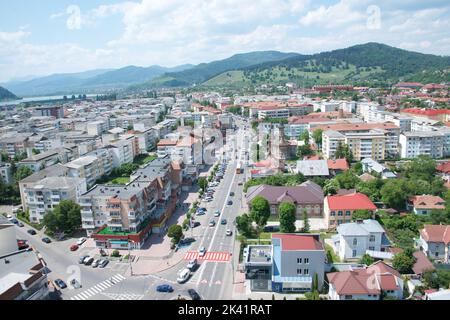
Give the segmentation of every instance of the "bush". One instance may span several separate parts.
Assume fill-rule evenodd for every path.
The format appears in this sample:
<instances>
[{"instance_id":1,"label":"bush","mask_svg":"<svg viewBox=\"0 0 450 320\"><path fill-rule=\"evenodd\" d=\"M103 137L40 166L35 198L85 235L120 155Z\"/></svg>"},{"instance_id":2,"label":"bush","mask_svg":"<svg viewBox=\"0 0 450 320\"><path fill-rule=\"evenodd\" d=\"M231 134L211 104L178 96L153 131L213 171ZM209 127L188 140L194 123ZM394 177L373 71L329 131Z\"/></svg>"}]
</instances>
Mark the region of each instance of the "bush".
<instances>
[{"instance_id":1,"label":"bush","mask_svg":"<svg viewBox=\"0 0 450 320\"><path fill-rule=\"evenodd\" d=\"M112 252L111 257L120 257L120 253L119 250L116 249Z\"/></svg>"}]
</instances>

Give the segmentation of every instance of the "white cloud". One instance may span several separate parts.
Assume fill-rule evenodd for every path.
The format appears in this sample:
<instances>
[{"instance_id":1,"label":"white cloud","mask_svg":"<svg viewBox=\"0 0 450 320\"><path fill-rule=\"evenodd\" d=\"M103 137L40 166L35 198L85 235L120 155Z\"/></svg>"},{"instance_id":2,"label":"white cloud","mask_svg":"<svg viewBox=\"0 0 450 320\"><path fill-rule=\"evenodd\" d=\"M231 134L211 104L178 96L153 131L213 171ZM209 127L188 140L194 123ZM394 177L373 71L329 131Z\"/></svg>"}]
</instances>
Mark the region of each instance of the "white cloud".
<instances>
[{"instance_id":1,"label":"white cloud","mask_svg":"<svg viewBox=\"0 0 450 320\"><path fill-rule=\"evenodd\" d=\"M22 29L21 30L14 32L1 32L0 30L0 43L6 44L10 42L17 42L21 40L26 37L27 37L32 33L28 32L27 32Z\"/></svg>"},{"instance_id":2,"label":"white cloud","mask_svg":"<svg viewBox=\"0 0 450 320\"><path fill-rule=\"evenodd\" d=\"M75 5L71 5L67 8L66 12L69 16L66 22L66 25L69 30L77 30L81 29L82 23L82 19L80 7Z\"/></svg>"}]
</instances>

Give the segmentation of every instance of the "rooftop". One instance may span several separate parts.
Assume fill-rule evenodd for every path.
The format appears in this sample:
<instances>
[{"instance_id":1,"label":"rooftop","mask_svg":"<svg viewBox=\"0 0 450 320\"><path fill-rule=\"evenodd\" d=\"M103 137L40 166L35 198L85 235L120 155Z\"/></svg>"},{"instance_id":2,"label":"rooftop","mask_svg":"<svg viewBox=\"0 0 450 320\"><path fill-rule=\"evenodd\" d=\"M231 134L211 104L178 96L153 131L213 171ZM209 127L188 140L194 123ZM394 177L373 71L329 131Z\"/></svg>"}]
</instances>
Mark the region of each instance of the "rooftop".
<instances>
[{"instance_id":1,"label":"rooftop","mask_svg":"<svg viewBox=\"0 0 450 320\"><path fill-rule=\"evenodd\" d=\"M341 235L347 236L368 235L371 233L383 233L385 232L379 222L375 220L368 219L361 222L353 222L340 224L337 228L337 232Z\"/></svg>"},{"instance_id":2,"label":"rooftop","mask_svg":"<svg viewBox=\"0 0 450 320\"><path fill-rule=\"evenodd\" d=\"M272 263L272 246L270 245L252 245L248 246L248 250L247 262L250 263Z\"/></svg>"},{"instance_id":3,"label":"rooftop","mask_svg":"<svg viewBox=\"0 0 450 320\"><path fill-rule=\"evenodd\" d=\"M359 193L352 193L354 194L341 195L327 196L327 200L328 204L330 210L376 210L377 208L369 198L365 194Z\"/></svg>"},{"instance_id":4,"label":"rooftop","mask_svg":"<svg viewBox=\"0 0 450 320\"><path fill-rule=\"evenodd\" d=\"M281 242L281 247L283 251L290 251L311 250L325 250L320 240L320 236L315 234L272 234L272 242L276 239Z\"/></svg>"}]
</instances>

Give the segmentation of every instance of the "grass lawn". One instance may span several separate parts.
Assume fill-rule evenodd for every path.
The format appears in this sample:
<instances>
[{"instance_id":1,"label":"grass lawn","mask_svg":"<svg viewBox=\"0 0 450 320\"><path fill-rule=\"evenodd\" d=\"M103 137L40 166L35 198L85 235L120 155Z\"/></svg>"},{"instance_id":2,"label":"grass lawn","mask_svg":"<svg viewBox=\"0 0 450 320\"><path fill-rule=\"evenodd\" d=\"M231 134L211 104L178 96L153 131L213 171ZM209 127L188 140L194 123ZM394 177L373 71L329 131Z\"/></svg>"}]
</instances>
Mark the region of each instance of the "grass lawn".
<instances>
[{"instance_id":1,"label":"grass lawn","mask_svg":"<svg viewBox=\"0 0 450 320\"><path fill-rule=\"evenodd\" d=\"M97 234L104 235L114 235L123 236L127 236L135 233L127 232L117 232L113 231L108 227L106 227Z\"/></svg>"},{"instance_id":2,"label":"grass lawn","mask_svg":"<svg viewBox=\"0 0 450 320\"><path fill-rule=\"evenodd\" d=\"M153 155L140 155L134 159L134 163L139 165L140 166L147 164L151 162L157 158L157 156Z\"/></svg>"},{"instance_id":3,"label":"grass lawn","mask_svg":"<svg viewBox=\"0 0 450 320\"><path fill-rule=\"evenodd\" d=\"M129 181L130 183L130 178L128 177L116 177L118 178L114 178L109 181L106 182L106 184L111 185L126 185Z\"/></svg>"},{"instance_id":4,"label":"grass lawn","mask_svg":"<svg viewBox=\"0 0 450 320\"><path fill-rule=\"evenodd\" d=\"M334 263L340 262L340 259L339 258L335 253L333 249L330 245L326 244L325 245L327 253L330 252L333 262Z\"/></svg>"}]
</instances>

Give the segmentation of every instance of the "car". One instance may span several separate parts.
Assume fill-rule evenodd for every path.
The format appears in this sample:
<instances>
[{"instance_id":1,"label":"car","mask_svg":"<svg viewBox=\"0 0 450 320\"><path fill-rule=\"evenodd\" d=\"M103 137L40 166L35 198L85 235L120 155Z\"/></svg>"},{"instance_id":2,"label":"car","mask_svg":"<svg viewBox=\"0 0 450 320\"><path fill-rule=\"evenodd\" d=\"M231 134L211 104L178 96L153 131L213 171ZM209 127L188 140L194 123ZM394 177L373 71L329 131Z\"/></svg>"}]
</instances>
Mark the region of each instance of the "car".
<instances>
[{"instance_id":1,"label":"car","mask_svg":"<svg viewBox=\"0 0 450 320\"><path fill-rule=\"evenodd\" d=\"M61 289L63 289L67 288L67 286L65 282L61 279L57 279L54 281L57 286Z\"/></svg>"},{"instance_id":2,"label":"car","mask_svg":"<svg viewBox=\"0 0 450 320\"><path fill-rule=\"evenodd\" d=\"M82 286L76 279L72 279L70 283L71 283L72 286L76 289L78 289L82 287Z\"/></svg>"},{"instance_id":3,"label":"car","mask_svg":"<svg viewBox=\"0 0 450 320\"><path fill-rule=\"evenodd\" d=\"M84 255L80 257L78 262L80 263L78 264L83 264L85 259L86 259L90 256L86 255Z\"/></svg>"},{"instance_id":4,"label":"car","mask_svg":"<svg viewBox=\"0 0 450 320\"><path fill-rule=\"evenodd\" d=\"M206 211L197 211L196 214L198 216L205 215L206 213Z\"/></svg>"},{"instance_id":5,"label":"car","mask_svg":"<svg viewBox=\"0 0 450 320\"><path fill-rule=\"evenodd\" d=\"M10 220L13 219L13 216L10 214L9 214L5 217L8 217L6 218Z\"/></svg>"},{"instance_id":6,"label":"car","mask_svg":"<svg viewBox=\"0 0 450 320\"><path fill-rule=\"evenodd\" d=\"M227 205L233 205L233 204L232 200L228 200Z\"/></svg>"},{"instance_id":7,"label":"car","mask_svg":"<svg viewBox=\"0 0 450 320\"><path fill-rule=\"evenodd\" d=\"M84 237L82 237L78 239L77 244L78 245L80 246L81 245L88 239Z\"/></svg>"},{"instance_id":8,"label":"car","mask_svg":"<svg viewBox=\"0 0 450 320\"><path fill-rule=\"evenodd\" d=\"M197 263L197 259L193 259L191 260L190 260L187 266L187 270L188 269L192 271L194 271L196 268L198 264Z\"/></svg>"},{"instance_id":9,"label":"car","mask_svg":"<svg viewBox=\"0 0 450 320\"><path fill-rule=\"evenodd\" d=\"M11 221L9 222L13 222L11 223L18 225L19 223L19 221L17 219L13 218L9 220Z\"/></svg>"},{"instance_id":10,"label":"car","mask_svg":"<svg viewBox=\"0 0 450 320\"><path fill-rule=\"evenodd\" d=\"M76 244L74 244L70 246L70 251L74 251L78 250L79 246Z\"/></svg>"},{"instance_id":11,"label":"car","mask_svg":"<svg viewBox=\"0 0 450 320\"><path fill-rule=\"evenodd\" d=\"M201 224L200 222L196 221L190 226L193 228L199 227Z\"/></svg>"},{"instance_id":12,"label":"car","mask_svg":"<svg viewBox=\"0 0 450 320\"><path fill-rule=\"evenodd\" d=\"M214 222L216 221L212 220L209 222L209 227L214 227L216 223Z\"/></svg>"},{"instance_id":13,"label":"car","mask_svg":"<svg viewBox=\"0 0 450 320\"><path fill-rule=\"evenodd\" d=\"M214 217L219 217L221 213L219 212L221 211L217 210L214 212Z\"/></svg>"},{"instance_id":14,"label":"car","mask_svg":"<svg viewBox=\"0 0 450 320\"><path fill-rule=\"evenodd\" d=\"M99 262L99 266L97 267L101 268L105 268L106 266L109 262L109 260L105 259L103 260L102 260Z\"/></svg>"},{"instance_id":15,"label":"car","mask_svg":"<svg viewBox=\"0 0 450 320\"><path fill-rule=\"evenodd\" d=\"M235 195L235 193L234 192L230 192L229 196L231 197Z\"/></svg>"},{"instance_id":16,"label":"car","mask_svg":"<svg viewBox=\"0 0 450 320\"><path fill-rule=\"evenodd\" d=\"M30 246L28 245L26 240L17 240L18 249L21 250L26 249Z\"/></svg>"},{"instance_id":17,"label":"car","mask_svg":"<svg viewBox=\"0 0 450 320\"><path fill-rule=\"evenodd\" d=\"M172 286L171 286L167 284L162 284L164 285L159 285L156 287L156 291L159 292L164 292L162 293L168 292L172 292L174 291Z\"/></svg>"},{"instance_id":18,"label":"car","mask_svg":"<svg viewBox=\"0 0 450 320\"><path fill-rule=\"evenodd\" d=\"M88 266L92 264L94 262L94 258L93 257L89 257L89 256L83 261L84 265Z\"/></svg>"},{"instance_id":19,"label":"car","mask_svg":"<svg viewBox=\"0 0 450 320\"><path fill-rule=\"evenodd\" d=\"M232 231L229 229L227 229L226 232L226 236L231 236L232 235Z\"/></svg>"},{"instance_id":20,"label":"car","mask_svg":"<svg viewBox=\"0 0 450 320\"><path fill-rule=\"evenodd\" d=\"M32 229L27 230L27 234L28 233L31 235L36 235L36 231Z\"/></svg>"},{"instance_id":21,"label":"car","mask_svg":"<svg viewBox=\"0 0 450 320\"><path fill-rule=\"evenodd\" d=\"M196 241L195 238L189 237L187 238L181 239L179 243L182 244L188 244Z\"/></svg>"},{"instance_id":22,"label":"car","mask_svg":"<svg viewBox=\"0 0 450 320\"><path fill-rule=\"evenodd\" d=\"M227 220L226 219L222 219L221 222L222 225L226 225L227 224Z\"/></svg>"},{"instance_id":23,"label":"car","mask_svg":"<svg viewBox=\"0 0 450 320\"><path fill-rule=\"evenodd\" d=\"M100 259L96 259L92 264L91 266L94 268L97 268L98 267L101 260Z\"/></svg>"},{"instance_id":24,"label":"car","mask_svg":"<svg viewBox=\"0 0 450 320\"><path fill-rule=\"evenodd\" d=\"M189 289L188 292L188 293L192 300L201 300L201 298L199 294L193 289Z\"/></svg>"},{"instance_id":25,"label":"car","mask_svg":"<svg viewBox=\"0 0 450 320\"><path fill-rule=\"evenodd\" d=\"M191 274L190 270L188 268L184 268L180 273L177 278L177 282L181 284L186 282L190 278Z\"/></svg>"},{"instance_id":26,"label":"car","mask_svg":"<svg viewBox=\"0 0 450 320\"><path fill-rule=\"evenodd\" d=\"M243 182L238 182L238 185L241 186L243 185Z\"/></svg>"},{"instance_id":27,"label":"car","mask_svg":"<svg viewBox=\"0 0 450 320\"><path fill-rule=\"evenodd\" d=\"M199 250L199 256L201 257L205 256L206 252L206 248L205 247L201 247Z\"/></svg>"},{"instance_id":28,"label":"car","mask_svg":"<svg viewBox=\"0 0 450 320\"><path fill-rule=\"evenodd\" d=\"M51 243L51 239L47 237L45 237L41 239L42 241L43 242L49 244L47 243Z\"/></svg>"},{"instance_id":29,"label":"car","mask_svg":"<svg viewBox=\"0 0 450 320\"><path fill-rule=\"evenodd\" d=\"M21 222L19 222L18 225L20 227L24 227L24 224Z\"/></svg>"},{"instance_id":30,"label":"car","mask_svg":"<svg viewBox=\"0 0 450 320\"><path fill-rule=\"evenodd\" d=\"M280 227L277 225L273 225L269 226L265 226L263 229L264 232L276 232L280 231Z\"/></svg>"}]
</instances>

